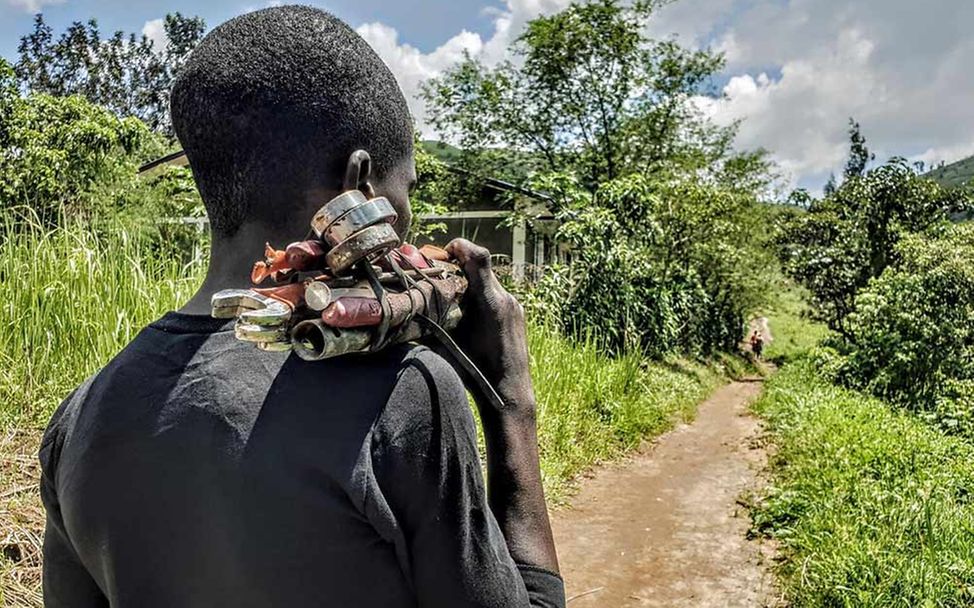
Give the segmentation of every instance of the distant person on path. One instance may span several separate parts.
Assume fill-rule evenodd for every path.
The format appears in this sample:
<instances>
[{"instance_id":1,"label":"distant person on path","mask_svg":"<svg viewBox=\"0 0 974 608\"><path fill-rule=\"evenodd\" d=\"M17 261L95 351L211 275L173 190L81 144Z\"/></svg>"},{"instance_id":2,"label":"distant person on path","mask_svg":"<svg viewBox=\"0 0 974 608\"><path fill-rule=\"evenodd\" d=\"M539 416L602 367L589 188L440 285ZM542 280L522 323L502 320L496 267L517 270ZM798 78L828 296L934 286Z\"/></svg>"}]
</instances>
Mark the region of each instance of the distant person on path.
<instances>
[{"instance_id":1,"label":"distant person on path","mask_svg":"<svg viewBox=\"0 0 974 608\"><path fill-rule=\"evenodd\" d=\"M759 330L754 330L750 338L750 344L751 350L755 357L759 359L761 358L764 344L763 336Z\"/></svg>"},{"instance_id":2,"label":"distant person on path","mask_svg":"<svg viewBox=\"0 0 974 608\"><path fill-rule=\"evenodd\" d=\"M250 13L223 24L205 38L182 69L172 92L172 119L211 220L211 261L202 287L187 305L149 325L109 364L70 395L53 416L41 446L42 496L48 516L44 542L44 602L50 608L331 607L341 608L565 606L565 599L541 485L534 395L530 377L523 311L493 275L488 251L460 239L447 246L470 279L463 321L454 336L501 394L505 407L497 410L477 394L487 448L487 487L482 479L475 424L460 377L448 363L424 347L403 344L373 355L310 363L288 354L263 352L234 338L233 322L209 317L211 294L247 284L254 256L267 242L286 243L305 234L313 212L339 193L347 171L359 170L356 149L371 153L374 194L386 196L398 210L400 235L410 223L409 191L414 182L413 125L396 79L362 38L332 15L309 7L283 6Z\"/></svg>"}]
</instances>

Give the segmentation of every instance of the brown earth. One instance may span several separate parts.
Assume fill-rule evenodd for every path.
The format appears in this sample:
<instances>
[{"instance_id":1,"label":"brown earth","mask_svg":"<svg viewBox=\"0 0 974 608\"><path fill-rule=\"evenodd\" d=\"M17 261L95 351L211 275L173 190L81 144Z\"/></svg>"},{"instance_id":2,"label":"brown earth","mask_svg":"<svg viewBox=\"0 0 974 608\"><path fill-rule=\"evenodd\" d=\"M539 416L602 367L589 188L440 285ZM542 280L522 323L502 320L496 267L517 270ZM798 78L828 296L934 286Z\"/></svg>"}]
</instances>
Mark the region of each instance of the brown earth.
<instances>
[{"instance_id":1,"label":"brown earth","mask_svg":"<svg viewBox=\"0 0 974 608\"><path fill-rule=\"evenodd\" d=\"M582 481L581 488L570 507L553 513L553 524L560 562L571 607L764 607L778 604L769 567L773 552L768 544L748 539L749 517L740 497L758 487L766 455L760 444L760 423L748 413L747 405L761 392L760 382L735 382L720 389L700 406L695 421L666 434L630 460L600 469L590 479Z\"/></svg>"},{"instance_id":2,"label":"brown earth","mask_svg":"<svg viewBox=\"0 0 974 608\"><path fill-rule=\"evenodd\" d=\"M23 608L38 608L43 605L40 590L41 566L41 545L45 518L38 491L39 464L36 456L41 433L37 431L23 430L0 434L0 606Z\"/></svg>"}]
</instances>

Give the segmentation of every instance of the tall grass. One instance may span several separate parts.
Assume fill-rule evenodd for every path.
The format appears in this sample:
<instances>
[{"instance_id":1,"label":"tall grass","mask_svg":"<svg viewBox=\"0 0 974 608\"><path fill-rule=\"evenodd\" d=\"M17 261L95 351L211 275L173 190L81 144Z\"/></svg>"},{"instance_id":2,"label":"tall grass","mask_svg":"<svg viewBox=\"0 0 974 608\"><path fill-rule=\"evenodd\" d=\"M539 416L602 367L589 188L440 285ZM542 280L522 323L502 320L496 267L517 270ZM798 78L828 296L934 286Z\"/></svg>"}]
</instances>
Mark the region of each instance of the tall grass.
<instances>
[{"instance_id":1,"label":"tall grass","mask_svg":"<svg viewBox=\"0 0 974 608\"><path fill-rule=\"evenodd\" d=\"M198 284L201 275L199 266L187 267L164 246L150 241L127 229L107 227L101 236L81 227L45 229L28 215L6 212L0 218L0 347L0 431L15 427L42 428L53 408L79 383L115 355L146 324L188 299Z\"/></svg>"},{"instance_id":2,"label":"tall grass","mask_svg":"<svg viewBox=\"0 0 974 608\"><path fill-rule=\"evenodd\" d=\"M939 607L974 606L974 445L948 437L909 414L895 411L879 400L833 386L818 376L808 360L788 364L768 382L765 394L754 408L768 420L778 451L773 460L774 485L754 514L756 525L781 541L786 559L779 565L783 586L793 605L810 607L865 606Z\"/></svg>"},{"instance_id":3,"label":"tall grass","mask_svg":"<svg viewBox=\"0 0 974 608\"><path fill-rule=\"evenodd\" d=\"M705 364L673 358L663 361L649 361L636 352L612 358L601 355L593 339L579 343L571 342L549 327L534 324L529 333L531 359L539 410L539 433L543 474L549 497L559 500L564 497L567 482L592 464L615 457L637 446L643 439L657 435L667 429L676 421L690 416L695 405L712 391L728 371L722 363Z\"/></svg>"},{"instance_id":4,"label":"tall grass","mask_svg":"<svg viewBox=\"0 0 974 608\"><path fill-rule=\"evenodd\" d=\"M0 430L15 427L42 428L53 409L80 381L97 370L129 342L143 326L186 301L199 283L202 267L185 265L174 252L118 224L96 233L84 227L44 229L38 223L7 212L0 221L3 239L0 249L0 318L2 353L0 364ZM663 431L676 415L684 415L718 382L724 367L674 360L648 363L638 352L612 358L601 355L593 339L579 344L567 340L555 330L535 323L530 330L530 346L538 400L545 476L553 486L561 484L586 467L637 445L642 438Z\"/></svg>"}]
</instances>

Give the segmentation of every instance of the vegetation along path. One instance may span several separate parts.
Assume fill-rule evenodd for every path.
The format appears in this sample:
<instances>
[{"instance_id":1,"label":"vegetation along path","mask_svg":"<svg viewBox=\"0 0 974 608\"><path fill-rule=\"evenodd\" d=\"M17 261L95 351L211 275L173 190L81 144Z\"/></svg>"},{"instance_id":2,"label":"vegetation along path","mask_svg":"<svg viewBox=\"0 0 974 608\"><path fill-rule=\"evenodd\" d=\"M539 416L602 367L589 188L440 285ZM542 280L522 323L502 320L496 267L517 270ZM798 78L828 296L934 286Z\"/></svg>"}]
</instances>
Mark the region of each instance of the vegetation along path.
<instances>
[{"instance_id":1,"label":"vegetation along path","mask_svg":"<svg viewBox=\"0 0 974 608\"><path fill-rule=\"evenodd\" d=\"M748 405L760 394L761 383L755 382L735 382L720 389L700 407L695 421L663 436L650 447L624 463L603 468L583 484L570 507L555 513L553 522L560 562L571 607L686 606L759 607L773 604L773 577L768 568L768 548L747 538L749 522L748 510L737 501L757 486L766 455L760 444L760 424L748 411Z\"/></svg>"}]
</instances>

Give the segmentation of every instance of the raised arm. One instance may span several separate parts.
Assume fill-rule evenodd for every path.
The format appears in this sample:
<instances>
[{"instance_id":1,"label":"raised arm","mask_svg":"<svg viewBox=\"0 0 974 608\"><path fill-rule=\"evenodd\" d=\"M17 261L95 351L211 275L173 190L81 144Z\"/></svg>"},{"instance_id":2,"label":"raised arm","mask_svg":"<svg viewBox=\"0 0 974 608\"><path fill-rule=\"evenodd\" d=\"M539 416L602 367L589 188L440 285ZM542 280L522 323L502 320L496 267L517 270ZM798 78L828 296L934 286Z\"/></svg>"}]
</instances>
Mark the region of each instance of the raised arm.
<instances>
[{"instance_id":1,"label":"raised arm","mask_svg":"<svg viewBox=\"0 0 974 608\"><path fill-rule=\"evenodd\" d=\"M490 507L504 535L512 557L518 564L533 566L558 573L558 563L541 481L537 433L536 404L530 373L525 320L522 306L501 285L492 270L489 251L463 239L456 239L446 249L463 267L470 283L464 302L464 318L454 334L458 343L494 386L504 402L500 409L473 389L484 430L487 452L488 499Z\"/></svg>"},{"instance_id":2,"label":"raised arm","mask_svg":"<svg viewBox=\"0 0 974 608\"><path fill-rule=\"evenodd\" d=\"M502 287L491 269L489 251L461 239L448 244L448 252L462 264L470 282L464 301L464 319L454 332L455 339L499 393L501 404L484 397L473 382L465 382L477 402L486 439L488 480L485 492L477 454L475 425L462 383L442 358L424 354L413 358L401 376L385 410L374 428L371 463L378 486L372 511L379 514L391 510L404 543L399 552L416 591L419 605L425 608L475 606L564 608L565 598L542 487L537 438L536 406L530 374L523 308ZM351 321L357 313L353 307L342 307L334 315L348 315Z\"/></svg>"}]
</instances>

